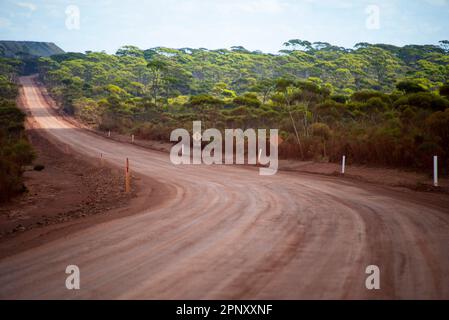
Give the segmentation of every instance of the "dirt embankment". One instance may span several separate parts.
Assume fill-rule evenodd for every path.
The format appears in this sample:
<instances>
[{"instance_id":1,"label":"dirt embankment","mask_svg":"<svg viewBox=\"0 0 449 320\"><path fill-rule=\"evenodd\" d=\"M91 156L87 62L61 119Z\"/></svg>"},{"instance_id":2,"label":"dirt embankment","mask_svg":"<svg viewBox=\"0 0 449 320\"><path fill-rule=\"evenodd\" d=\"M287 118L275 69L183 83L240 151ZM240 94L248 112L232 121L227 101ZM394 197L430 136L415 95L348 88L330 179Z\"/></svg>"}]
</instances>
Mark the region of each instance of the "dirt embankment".
<instances>
[{"instance_id":1,"label":"dirt embankment","mask_svg":"<svg viewBox=\"0 0 449 320\"><path fill-rule=\"evenodd\" d=\"M60 149L34 130L32 129L27 132L38 156L35 163L45 166L44 170L40 171L27 170L24 175L27 192L8 203L2 205L0 212L0 238L1 256L14 251L23 244L15 238L34 229L34 236L40 237L50 230L63 229L77 220L91 216L105 214L113 208L122 208L129 205L131 200L137 194L136 190L129 194L124 193L123 174L121 170L108 167L99 160L97 165L82 159L67 148ZM35 241L23 240L30 243Z\"/></svg>"}]
</instances>

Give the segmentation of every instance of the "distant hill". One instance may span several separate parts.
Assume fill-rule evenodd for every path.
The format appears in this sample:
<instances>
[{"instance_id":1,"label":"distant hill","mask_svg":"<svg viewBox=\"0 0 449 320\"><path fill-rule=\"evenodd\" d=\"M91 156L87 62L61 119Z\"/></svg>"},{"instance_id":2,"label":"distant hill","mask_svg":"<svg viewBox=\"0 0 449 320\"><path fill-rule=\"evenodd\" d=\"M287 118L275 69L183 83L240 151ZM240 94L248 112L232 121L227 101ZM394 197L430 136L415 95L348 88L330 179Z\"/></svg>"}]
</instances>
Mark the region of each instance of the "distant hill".
<instances>
[{"instance_id":1,"label":"distant hill","mask_svg":"<svg viewBox=\"0 0 449 320\"><path fill-rule=\"evenodd\" d=\"M23 41L0 41L0 56L3 57L13 58L36 57L45 57L57 54L61 54L65 52L53 43L51 42L45 42Z\"/></svg>"}]
</instances>

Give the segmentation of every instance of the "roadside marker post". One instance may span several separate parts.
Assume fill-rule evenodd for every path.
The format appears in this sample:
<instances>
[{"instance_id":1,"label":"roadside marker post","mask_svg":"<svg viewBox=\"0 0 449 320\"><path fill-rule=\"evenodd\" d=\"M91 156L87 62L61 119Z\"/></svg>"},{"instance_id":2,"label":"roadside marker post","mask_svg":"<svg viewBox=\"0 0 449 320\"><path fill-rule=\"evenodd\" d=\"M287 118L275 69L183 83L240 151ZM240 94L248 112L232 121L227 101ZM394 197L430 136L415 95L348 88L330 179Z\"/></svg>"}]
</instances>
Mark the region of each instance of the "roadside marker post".
<instances>
[{"instance_id":1,"label":"roadside marker post","mask_svg":"<svg viewBox=\"0 0 449 320\"><path fill-rule=\"evenodd\" d=\"M131 188L130 187L130 175L129 164L129 160L130 159L126 158L125 171L125 193L129 193Z\"/></svg>"},{"instance_id":2,"label":"roadside marker post","mask_svg":"<svg viewBox=\"0 0 449 320\"><path fill-rule=\"evenodd\" d=\"M109 129L108 133L108 137L111 137L111 131Z\"/></svg>"},{"instance_id":3,"label":"roadside marker post","mask_svg":"<svg viewBox=\"0 0 449 320\"><path fill-rule=\"evenodd\" d=\"M344 174L345 174L346 157L344 154L342 157L342 164L341 173Z\"/></svg>"},{"instance_id":4,"label":"roadside marker post","mask_svg":"<svg viewBox=\"0 0 449 320\"><path fill-rule=\"evenodd\" d=\"M433 173L434 186L437 187L438 187L438 156L434 156L433 158L434 162L433 160L434 166L434 175Z\"/></svg>"},{"instance_id":5,"label":"roadside marker post","mask_svg":"<svg viewBox=\"0 0 449 320\"><path fill-rule=\"evenodd\" d=\"M131 137L132 142L134 145L134 133Z\"/></svg>"}]
</instances>

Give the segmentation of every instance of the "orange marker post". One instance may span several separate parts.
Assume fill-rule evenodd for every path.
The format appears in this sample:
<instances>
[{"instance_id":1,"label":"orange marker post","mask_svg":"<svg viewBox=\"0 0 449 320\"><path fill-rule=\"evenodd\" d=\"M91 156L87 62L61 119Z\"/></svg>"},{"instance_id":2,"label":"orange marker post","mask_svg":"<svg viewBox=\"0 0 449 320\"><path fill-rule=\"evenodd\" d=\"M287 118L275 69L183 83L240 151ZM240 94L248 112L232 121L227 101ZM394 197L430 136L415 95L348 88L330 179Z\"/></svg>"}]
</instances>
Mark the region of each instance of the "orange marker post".
<instances>
[{"instance_id":1,"label":"orange marker post","mask_svg":"<svg viewBox=\"0 0 449 320\"><path fill-rule=\"evenodd\" d=\"M131 179L130 175L129 164L129 160L130 159L126 158L125 173L125 193L129 193L131 189L131 183L130 179Z\"/></svg>"}]
</instances>

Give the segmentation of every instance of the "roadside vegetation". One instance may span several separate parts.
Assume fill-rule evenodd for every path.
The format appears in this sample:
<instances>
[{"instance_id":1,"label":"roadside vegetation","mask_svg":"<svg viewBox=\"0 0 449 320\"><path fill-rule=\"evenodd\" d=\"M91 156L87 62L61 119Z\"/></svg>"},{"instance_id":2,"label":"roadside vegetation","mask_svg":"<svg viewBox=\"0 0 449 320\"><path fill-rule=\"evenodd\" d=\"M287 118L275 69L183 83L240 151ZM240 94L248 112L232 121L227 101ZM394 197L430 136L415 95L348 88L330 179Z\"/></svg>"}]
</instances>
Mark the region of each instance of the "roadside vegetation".
<instances>
[{"instance_id":1,"label":"roadside vegetation","mask_svg":"<svg viewBox=\"0 0 449 320\"><path fill-rule=\"evenodd\" d=\"M403 47L381 44L359 43L352 49L337 47L327 43L312 43L302 40L289 40L279 54L268 54L239 47L215 50L185 48L173 49L160 47L144 50L131 46L121 47L114 56L103 52L67 53L39 59L38 66L39 74L52 95L68 113L74 115L84 122L101 130L111 130L147 139L168 141L171 130L181 127L189 128L194 120L203 120L204 127L227 128L279 128L284 141L279 150L281 157L306 160L339 161L344 153L351 163L427 169L431 167L432 155L440 155L442 168L449 168L449 41L441 41L439 45L411 45Z\"/></svg>"},{"instance_id":2,"label":"roadside vegetation","mask_svg":"<svg viewBox=\"0 0 449 320\"><path fill-rule=\"evenodd\" d=\"M16 106L16 100L18 93L18 85L15 83L17 74L21 66L21 62L14 59L7 59L1 58L0 61L0 202L8 200L13 196L25 191L22 177L24 165L30 165L34 157L34 153L24 134L24 124L25 114Z\"/></svg>"}]
</instances>

